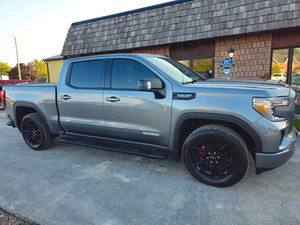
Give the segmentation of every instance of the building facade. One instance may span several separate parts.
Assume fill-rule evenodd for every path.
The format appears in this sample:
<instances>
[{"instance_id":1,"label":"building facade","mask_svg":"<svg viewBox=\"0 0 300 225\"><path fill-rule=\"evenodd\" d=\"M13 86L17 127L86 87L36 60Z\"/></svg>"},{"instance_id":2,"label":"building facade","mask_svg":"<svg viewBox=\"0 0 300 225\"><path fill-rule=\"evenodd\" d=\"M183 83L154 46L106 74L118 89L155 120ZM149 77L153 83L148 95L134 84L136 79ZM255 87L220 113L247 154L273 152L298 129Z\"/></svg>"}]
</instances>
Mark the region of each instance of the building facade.
<instances>
[{"instance_id":1,"label":"building facade","mask_svg":"<svg viewBox=\"0 0 300 225\"><path fill-rule=\"evenodd\" d=\"M47 67L48 78L48 82L57 82L59 77L60 72L64 59L64 57L60 55L55 55L57 56L53 56L42 60L46 63Z\"/></svg>"},{"instance_id":2,"label":"building facade","mask_svg":"<svg viewBox=\"0 0 300 225\"><path fill-rule=\"evenodd\" d=\"M114 53L118 52L145 53L168 55L203 75L218 78L224 76L230 76L237 78L271 79L287 83L300 90L300 0L178 0L136 10L74 23L70 27L63 47L62 54L66 58L98 54ZM220 66L223 59L228 57L228 53L230 49L234 50L233 60L234 64L229 74L224 74L224 69Z\"/></svg>"}]
</instances>

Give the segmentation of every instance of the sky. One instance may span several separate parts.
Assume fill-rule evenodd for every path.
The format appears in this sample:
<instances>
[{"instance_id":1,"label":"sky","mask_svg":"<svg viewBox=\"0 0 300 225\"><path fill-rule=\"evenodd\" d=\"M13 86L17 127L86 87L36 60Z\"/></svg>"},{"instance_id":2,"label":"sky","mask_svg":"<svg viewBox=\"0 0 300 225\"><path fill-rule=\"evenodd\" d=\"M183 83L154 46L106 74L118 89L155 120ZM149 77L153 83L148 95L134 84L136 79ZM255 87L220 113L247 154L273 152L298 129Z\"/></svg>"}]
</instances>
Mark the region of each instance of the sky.
<instances>
[{"instance_id":1,"label":"sky","mask_svg":"<svg viewBox=\"0 0 300 225\"><path fill-rule=\"evenodd\" d=\"M105 0L107 1L99 0L13 0L0 0L0 62L5 62L13 67L17 64L16 49L15 50L14 36L17 40L19 59L20 63L27 63L36 59L41 60L53 56L61 54L64 41L71 23L80 21L104 16L148 6L170 1L172 0Z\"/></svg>"}]
</instances>

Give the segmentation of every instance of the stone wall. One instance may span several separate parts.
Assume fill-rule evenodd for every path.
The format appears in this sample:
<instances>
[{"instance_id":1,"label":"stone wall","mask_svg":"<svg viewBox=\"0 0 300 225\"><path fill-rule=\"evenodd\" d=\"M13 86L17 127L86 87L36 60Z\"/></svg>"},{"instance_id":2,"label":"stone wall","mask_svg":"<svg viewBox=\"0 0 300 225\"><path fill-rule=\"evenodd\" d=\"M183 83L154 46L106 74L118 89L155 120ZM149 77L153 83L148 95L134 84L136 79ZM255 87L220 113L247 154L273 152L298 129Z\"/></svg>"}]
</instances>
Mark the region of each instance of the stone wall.
<instances>
[{"instance_id":1,"label":"stone wall","mask_svg":"<svg viewBox=\"0 0 300 225\"><path fill-rule=\"evenodd\" d=\"M272 40L272 36L271 32L266 34L262 34L248 35L238 37L222 38L216 39L215 52L215 76L216 78L224 76L231 76L234 78L249 78L264 79L270 77L271 50ZM228 52L232 47L235 52L233 59L235 66L231 69L229 74L227 75L223 73L223 70L220 66L221 62L224 58L228 57Z\"/></svg>"}]
</instances>

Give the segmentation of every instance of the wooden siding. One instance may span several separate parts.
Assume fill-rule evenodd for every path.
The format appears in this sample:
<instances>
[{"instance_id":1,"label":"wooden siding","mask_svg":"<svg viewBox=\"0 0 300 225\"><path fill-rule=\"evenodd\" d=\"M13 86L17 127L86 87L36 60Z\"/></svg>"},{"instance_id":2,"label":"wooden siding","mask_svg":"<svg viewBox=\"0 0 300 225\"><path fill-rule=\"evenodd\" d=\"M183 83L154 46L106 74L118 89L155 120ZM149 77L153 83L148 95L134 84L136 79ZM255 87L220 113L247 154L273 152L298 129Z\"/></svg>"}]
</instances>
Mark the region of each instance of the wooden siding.
<instances>
[{"instance_id":1,"label":"wooden siding","mask_svg":"<svg viewBox=\"0 0 300 225\"><path fill-rule=\"evenodd\" d=\"M192 58L210 56L214 56L215 50L215 41L213 40L202 40L204 41L191 42L173 45L170 48L170 57L176 59Z\"/></svg>"},{"instance_id":2,"label":"wooden siding","mask_svg":"<svg viewBox=\"0 0 300 225\"><path fill-rule=\"evenodd\" d=\"M295 47L300 47L300 29L296 30L292 30L283 32L282 31L276 32L273 33L272 48L276 48Z\"/></svg>"}]
</instances>

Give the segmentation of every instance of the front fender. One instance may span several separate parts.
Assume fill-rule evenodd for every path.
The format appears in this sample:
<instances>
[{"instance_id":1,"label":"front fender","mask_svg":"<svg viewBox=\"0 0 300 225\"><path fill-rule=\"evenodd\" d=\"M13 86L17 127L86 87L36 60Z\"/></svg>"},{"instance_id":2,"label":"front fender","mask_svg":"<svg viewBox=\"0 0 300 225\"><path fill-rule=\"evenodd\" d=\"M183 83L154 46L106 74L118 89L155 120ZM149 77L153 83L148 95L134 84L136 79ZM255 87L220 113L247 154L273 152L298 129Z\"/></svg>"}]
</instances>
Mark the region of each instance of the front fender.
<instances>
[{"instance_id":1,"label":"front fender","mask_svg":"<svg viewBox=\"0 0 300 225\"><path fill-rule=\"evenodd\" d=\"M260 137L250 124L243 120L234 116L226 115L211 113L188 113L181 115L178 119L174 128L172 134L169 147L175 154L175 159L178 160L180 153L181 149L179 149L180 142L179 144L181 129L184 122L190 119L209 120L218 123L224 122L228 123L233 124L241 129L250 136L252 140L254 143L254 151L257 152L261 152L262 146L262 141Z\"/></svg>"}]
</instances>

